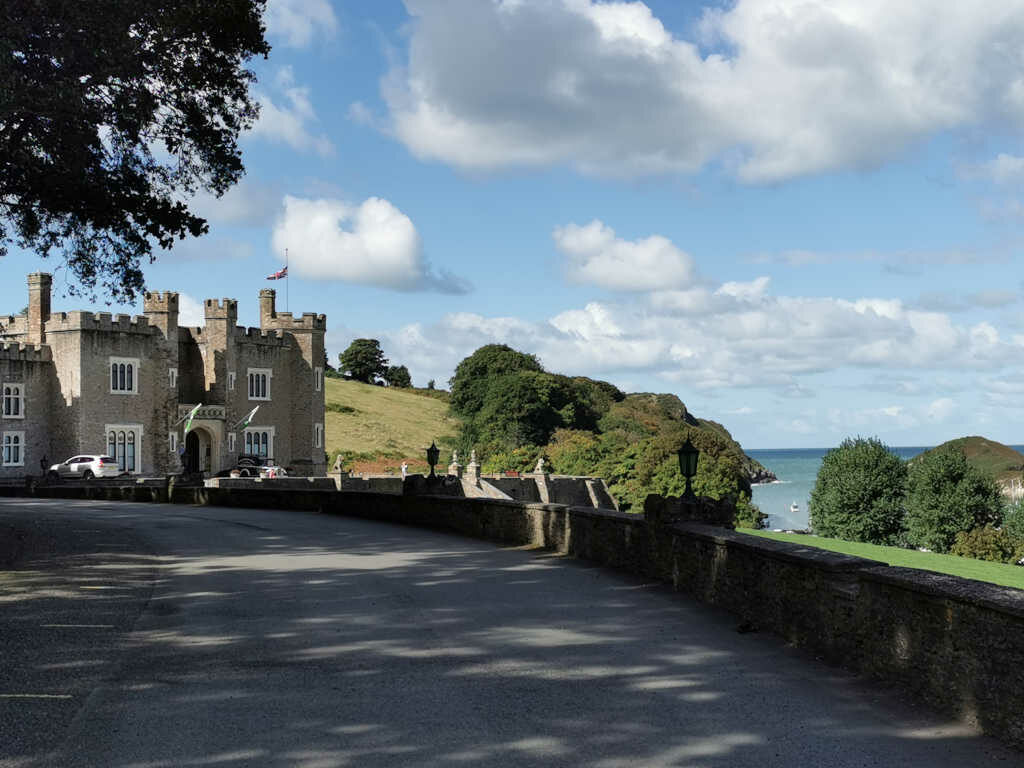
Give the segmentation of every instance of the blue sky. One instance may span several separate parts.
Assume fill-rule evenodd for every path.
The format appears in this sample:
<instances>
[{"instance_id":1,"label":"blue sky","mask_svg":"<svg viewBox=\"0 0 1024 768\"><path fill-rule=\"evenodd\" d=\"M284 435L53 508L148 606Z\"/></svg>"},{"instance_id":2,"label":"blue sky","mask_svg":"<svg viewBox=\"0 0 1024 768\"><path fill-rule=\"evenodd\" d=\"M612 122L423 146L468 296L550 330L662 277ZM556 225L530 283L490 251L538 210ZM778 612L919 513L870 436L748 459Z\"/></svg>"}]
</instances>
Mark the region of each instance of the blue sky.
<instances>
[{"instance_id":1,"label":"blue sky","mask_svg":"<svg viewBox=\"0 0 1024 768\"><path fill-rule=\"evenodd\" d=\"M852 434L875 435L892 445L928 445L969 433L1024 444L1024 311L1020 252L1024 241L1024 1L982 0L967 4L897 0L740 0L734 3L606 2L587 0L268 0L269 60L255 63L263 117L242 143L248 176L224 198L193 201L212 224L209 236L179 245L145 270L148 288L180 291L195 324L202 298L240 298L241 323L257 325L257 290L276 286L283 310L286 284L265 281L289 253L288 309L327 313L331 359L355 337L377 337L391 361L409 366L415 385L447 381L458 361L484 343L501 342L538 355L548 370L606 379L629 391L674 392L698 415L723 422L745 447L827 447ZM63 297L60 264L15 251L3 263L2 306L18 311L26 302L25 273L55 270L55 309L82 309L82 299Z\"/></svg>"}]
</instances>

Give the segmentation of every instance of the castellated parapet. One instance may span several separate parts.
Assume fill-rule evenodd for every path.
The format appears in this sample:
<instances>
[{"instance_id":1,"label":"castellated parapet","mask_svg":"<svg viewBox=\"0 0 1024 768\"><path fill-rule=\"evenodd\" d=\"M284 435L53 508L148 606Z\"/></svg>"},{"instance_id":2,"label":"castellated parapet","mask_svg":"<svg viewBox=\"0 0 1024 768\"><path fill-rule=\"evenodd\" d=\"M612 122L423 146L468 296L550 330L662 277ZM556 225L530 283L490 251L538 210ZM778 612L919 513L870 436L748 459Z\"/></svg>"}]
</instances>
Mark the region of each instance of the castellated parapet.
<instances>
[{"instance_id":1,"label":"castellated parapet","mask_svg":"<svg viewBox=\"0 0 1024 768\"><path fill-rule=\"evenodd\" d=\"M154 329L150 324L149 319L143 315L134 316L125 314L93 313L82 311L53 313L46 325L46 333L54 333L76 331L92 331L152 334Z\"/></svg>"},{"instance_id":2,"label":"castellated parapet","mask_svg":"<svg viewBox=\"0 0 1024 768\"><path fill-rule=\"evenodd\" d=\"M47 345L43 345L12 343L0 344L0 360L11 360L35 362L48 362L52 361L52 357L51 348Z\"/></svg>"}]
</instances>

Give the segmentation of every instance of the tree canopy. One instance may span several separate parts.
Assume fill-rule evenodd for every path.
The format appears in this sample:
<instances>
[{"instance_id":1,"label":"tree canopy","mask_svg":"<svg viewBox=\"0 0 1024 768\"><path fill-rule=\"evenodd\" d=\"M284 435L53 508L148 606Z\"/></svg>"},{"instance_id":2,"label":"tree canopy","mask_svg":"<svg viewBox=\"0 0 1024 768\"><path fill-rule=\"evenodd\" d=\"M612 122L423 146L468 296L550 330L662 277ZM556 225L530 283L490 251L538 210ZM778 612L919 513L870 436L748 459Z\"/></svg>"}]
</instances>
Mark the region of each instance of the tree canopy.
<instances>
[{"instance_id":1,"label":"tree canopy","mask_svg":"<svg viewBox=\"0 0 1024 768\"><path fill-rule=\"evenodd\" d=\"M382 377L389 387L404 388L412 388L412 383L411 376L406 365L392 365L387 368Z\"/></svg>"},{"instance_id":2,"label":"tree canopy","mask_svg":"<svg viewBox=\"0 0 1024 768\"><path fill-rule=\"evenodd\" d=\"M911 544L944 553L949 551L958 533L1001 523L1005 504L998 486L991 476L969 464L963 452L955 446L946 446L915 457L911 464L907 488L906 515L905 521L908 539Z\"/></svg>"},{"instance_id":3,"label":"tree canopy","mask_svg":"<svg viewBox=\"0 0 1024 768\"><path fill-rule=\"evenodd\" d=\"M269 53L261 17L265 0L10 0L0 5L0 256L13 244L45 257L60 254L81 290L100 287L116 300L131 300L143 287L142 258L153 260L153 243L169 249L176 240L205 233L208 225L183 202L200 189L219 196L240 179L244 171L237 139L258 117L258 106L248 91L256 76L244 66L251 57Z\"/></svg>"},{"instance_id":4,"label":"tree canopy","mask_svg":"<svg viewBox=\"0 0 1024 768\"><path fill-rule=\"evenodd\" d=\"M896 544L901 536L907 473L907 464L876 438L863 438L845 439L838 448L828 451L824 457L810 499L809 511L811 527L817 535L875 544Z\"/></svg>"},{"instance_id":5,"label":"tree canopy","mask_svg":"<svg viewBox=\"0 0 1024 768\"><path fill-rule=\"evenodd\" d=\"M379 377L383 378L388 369L388 361L384 356L378 340L361 338L354 340L345 351L339 354L339 370L350 375L353 379L366 383L373 383L375 379Z\"/></svg>"}]
</instances>

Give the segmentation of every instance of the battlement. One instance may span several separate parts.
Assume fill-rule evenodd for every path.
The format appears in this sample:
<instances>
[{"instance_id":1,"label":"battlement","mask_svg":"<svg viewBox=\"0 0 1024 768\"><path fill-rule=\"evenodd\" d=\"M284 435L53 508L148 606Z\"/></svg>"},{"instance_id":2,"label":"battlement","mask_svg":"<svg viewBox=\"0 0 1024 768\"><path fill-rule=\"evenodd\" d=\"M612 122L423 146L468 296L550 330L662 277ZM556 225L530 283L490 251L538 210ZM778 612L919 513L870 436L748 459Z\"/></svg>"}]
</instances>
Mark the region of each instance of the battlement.
<instances>
[{"instance_id":1,"label":"battlement","mask_svg":"<svg viewBox=\"0 0 1024 768\"><path fill-rule=\"evenodd\" d=\"M179 295L177 292L168 291L164 292L146 292L144 295L144 311L146 314L153 313L177 313L179 310Z\"/></svg>"},{"instance_id":2,"label":"battlement","mask_svg":"<svg viewBox=\"0 0 1024 768\"><path fill-rule=\"evenodd\" d=\"M145 315L134 316L125 314L97 313L82 311L54 313L46 324L46 333L52 333L72 331L90 331L151 334L154 329Z\"/></svg>"},{"instance_id":3,"label":"battlement","mask_svg":"<svg viewBox=\"0 0 1024 768\"><path fill-rule=\"evenodd\" d=\"M245 343L256 343L269 344L279 346L285 346L284 331L275 329L268 330L252 327L236 326L236 340Z\"/></svg>"},{"instance_id":4,"label":"battlement","mask_svg":"<svg viewBox=\"0 0 1024 768\"><path fill-rule=\"evenodd\" d=\"M4 343L0 345L0 361L12 360L38 362L48 362L52 361L52 352L50 347L46 345L23 344L17 343Z\"/></svg>"},{"instance_id":5,"label":"battlement","mask_svg":"<svg viewBox=\"0 0 1024 768\"><path fill-rule=\"evenodd\" d=\"M296 319L291 312L278 312L274 317L268 318L264 321L268 328L290 331L305 331L326 330L326 315L313 313L303 313L300 319Z\"/></svg>"},{"instance_id":6,"label":"battlement","mask_svg":"<svg viewBox=\"0 0 1024 768\"><path fill-rule=\"evenodd\" d=\"M232 325L237 318L237 300L228 298L221 299L205 299L204 306L205 317L207 320L214 319L221 319L232 320Z\"/></svg>"}]
</instances>

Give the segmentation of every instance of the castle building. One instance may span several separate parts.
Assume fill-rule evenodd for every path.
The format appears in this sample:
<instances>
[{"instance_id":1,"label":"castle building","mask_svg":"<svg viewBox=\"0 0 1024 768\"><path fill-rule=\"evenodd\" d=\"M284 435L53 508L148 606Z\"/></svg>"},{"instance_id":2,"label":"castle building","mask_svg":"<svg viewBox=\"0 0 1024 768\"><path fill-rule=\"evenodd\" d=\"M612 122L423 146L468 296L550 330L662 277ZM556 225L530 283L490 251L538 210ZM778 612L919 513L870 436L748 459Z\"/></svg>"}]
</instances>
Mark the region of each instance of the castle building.
<instances>
[{"instance_id":1,"label":"castle building","mask_svg":"<svg viewBox=\"0 0 1024 768\"><path fill-rule=\"evenodd\" d=\"M300 475L323 475L327 471L324 444L324 359L325 314L304 313L300 318L276 311L274 289L259 292L260 328L238 327L236 299L205 300L205 327L179 327L179 296L175 292L145 292L142 316L86 312L50 313L52 275L36 272L28 276L28 313L0 317L0 479L39 475L44 467L83 453L114 456L124 473L156 477L186 471L212 474L233 467L240 453L260 454ZM186 435L184 418L200 405Z\"/></svg>"}]
</instances>

